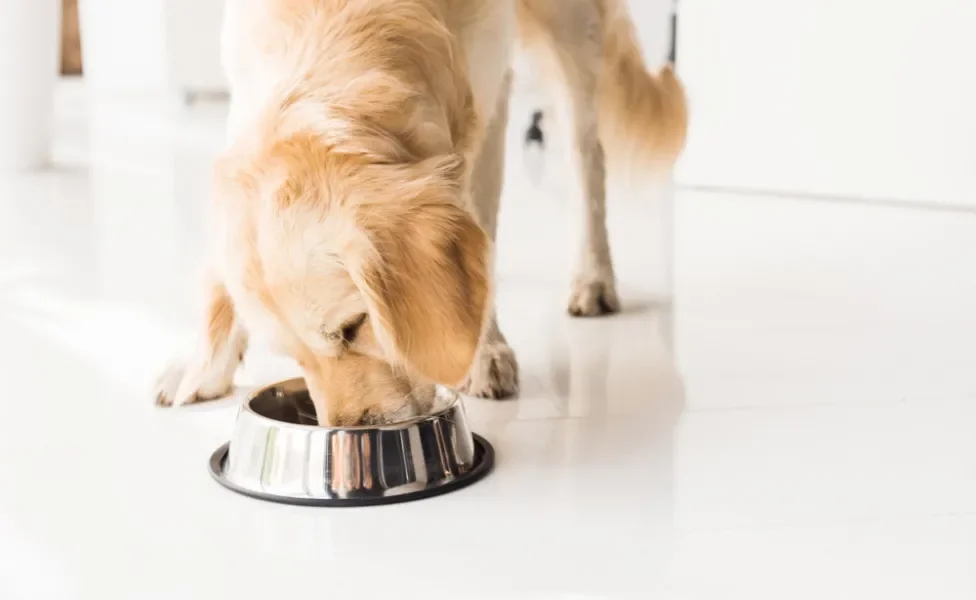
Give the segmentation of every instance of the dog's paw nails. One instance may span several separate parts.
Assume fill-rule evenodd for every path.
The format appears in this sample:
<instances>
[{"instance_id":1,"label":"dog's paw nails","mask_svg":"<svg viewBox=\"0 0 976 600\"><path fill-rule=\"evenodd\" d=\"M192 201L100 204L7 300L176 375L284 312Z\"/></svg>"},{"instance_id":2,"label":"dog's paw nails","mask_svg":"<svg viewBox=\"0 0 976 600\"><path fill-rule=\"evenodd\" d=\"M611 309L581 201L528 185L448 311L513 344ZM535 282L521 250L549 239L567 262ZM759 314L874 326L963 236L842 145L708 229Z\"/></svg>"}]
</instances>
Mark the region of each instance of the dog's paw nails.
<instances>
[{"instance_id":1,"label":"dog's paw nails","mask_svg":"<svg viewBox=\"0 0 976 600\"><path fill-rule=\"evenodd\" d=\"M223 378L215 377L204 385L199 385L200 377L190 377L190 372L184 362L174 362L162 373L156 381L153 388L153 394L155 405L162 407L177 407L222 397L229 393L232 389L233 382L223 380Z\"/></svg>"},{"instance_id":2,"label":"dog's paw nails","mask_svg":"<svg viewBox=\"0 0 976 600\"><path fill-rule=\"evenodd\" d=\"M514 352L507 344L499 342L488 342L481 348L469 375L465 382L460 388L463 393L483 398L496 399L510 398L518 393L519 375L518 365Z\"/></svg>"},{"instance_id":3,"label":"dog's paw nails","mask_svg":"<svg viewBox=\"0 0 976 600\"><path fill-rule=\"evenodd\" d=\"M613 282L597 281L581 281L574 284L568 308L569 314L575 317L590 317L616 313L620 311L620 302Z\"/></svg>"},{"instance_id":4,"label":"dog's paw nails","mask_svg":"<svg viewBox=\"0 0 976 600\"><path fill-rule=\"evenodd\" d=\"M163 407L170 407L175 408L186 405L192 404L210 399L204 398L197 393L178 395L180 394L169 394L161 391L156 393L155 400L156 406Z\"/></svg>"},{"instance_id":5,"label":"dog's paw nails","mask_svg":"<svg viewBox=\"0 0 976 600\"><path fill-rule=\"evenodd\" d=\"M158 389L155 393L155 397L154 404L159 407L169 407L173 406L173 397L167 393Z\"/></svg>"},{"instance_id":6,"label":"dog's paw nails","mask_svg":"<svg viewBox=\"0 0 976 600\"><path fill-rule=\"evenodd\" d=\"M155 381L153 387L153 394L155 405L162 407L168 407L176 405L177 393L186 371L185 365L181 362L172 362Z\"/></svg>"}]
</instances>

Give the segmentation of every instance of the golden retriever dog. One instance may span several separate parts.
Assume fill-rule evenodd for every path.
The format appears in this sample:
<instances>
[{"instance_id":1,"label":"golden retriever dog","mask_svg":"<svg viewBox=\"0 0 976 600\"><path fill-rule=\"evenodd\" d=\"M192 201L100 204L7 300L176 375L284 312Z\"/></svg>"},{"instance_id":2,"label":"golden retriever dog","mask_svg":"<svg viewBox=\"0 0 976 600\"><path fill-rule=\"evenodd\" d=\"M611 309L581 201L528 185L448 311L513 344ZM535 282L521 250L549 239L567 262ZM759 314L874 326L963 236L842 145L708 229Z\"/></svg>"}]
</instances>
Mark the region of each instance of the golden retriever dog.
<instances>
[{"instance_id":1,"label":"golden retriever dog","mask_svg":"<svg viewBox=\"0 0 976 600\"><path fill-rule=\"evenodd\" d=\"M506 397L518 391L517 363L494 319L492 296L492 250L501 185L513 52L519 47L530 53L569 108L573 146L585 200L585 230L569 305L571 315L593 316L619 310L605 222L605 160L669 165L683 148L687 112L682 88L669 67L650 75L641 57L624 0L232 0L227 3L222 40L224 66L232 88L227 147L216 163L207 296L198 345L188 358L173 364L158 381L157 404L177 406L227 395L251 334L259 334L301 365L321 425L375 424L408 418L431 410L434 384L453 386L482 397Z\"/></svg>"}]
</instances>

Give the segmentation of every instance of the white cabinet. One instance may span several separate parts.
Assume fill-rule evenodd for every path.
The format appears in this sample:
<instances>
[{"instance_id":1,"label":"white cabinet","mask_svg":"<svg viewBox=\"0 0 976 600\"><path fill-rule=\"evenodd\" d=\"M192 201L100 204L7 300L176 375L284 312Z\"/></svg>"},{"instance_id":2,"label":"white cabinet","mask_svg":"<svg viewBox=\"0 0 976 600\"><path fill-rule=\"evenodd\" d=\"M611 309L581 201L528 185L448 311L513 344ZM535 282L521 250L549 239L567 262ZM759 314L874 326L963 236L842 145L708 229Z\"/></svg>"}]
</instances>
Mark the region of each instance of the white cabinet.
<instances>
[{"instance_id":1,"label":"white cabinet","mask_svg":"<svg viewBox=\"0 0 976 600\"><path fill-rule=\"evenodd\" d=\"M224 0L78 0L84 65L88 87L94 92L108 92L114 94L178 94L226 90L226 85L220 64L219 39Z\"/></svg>"},{"instance_id":2,"label":"white cabinet","mask_svg":"<svg viewBox=\"0 0 976 600\"><path fill-rule=\"evenodd\" d=\"M645 60L652 69L665 63L671 46L671 17L674 4L674 0L628 0L627 4L641 47Z\"/></svg>"},{"instance_id":3,"label":"white cabinet","mask_svg":"<svg viewBox=\"0 0 976 600\"><path fill-rule=\"evenodd\" d=\"M226 91L227 86L220 60L220 33L225 0L166 0L165 6L167 62L168 78L174 87L190 92L203 92Z\"/></svg>"},{"instance_id":4,"label":"white cabinet","mask_svg":"<svg viewBox=\"0 0 976 600\"><path fill-rule=\"evenodd\" d=\"M679 8L678 65L691 99L691 128L688 149L677 173L679 181L687 184L976 206L976 3L972 0L927 0L923 2L895 2L884 0L683 0Z\"/></svg>"}]
</instances>

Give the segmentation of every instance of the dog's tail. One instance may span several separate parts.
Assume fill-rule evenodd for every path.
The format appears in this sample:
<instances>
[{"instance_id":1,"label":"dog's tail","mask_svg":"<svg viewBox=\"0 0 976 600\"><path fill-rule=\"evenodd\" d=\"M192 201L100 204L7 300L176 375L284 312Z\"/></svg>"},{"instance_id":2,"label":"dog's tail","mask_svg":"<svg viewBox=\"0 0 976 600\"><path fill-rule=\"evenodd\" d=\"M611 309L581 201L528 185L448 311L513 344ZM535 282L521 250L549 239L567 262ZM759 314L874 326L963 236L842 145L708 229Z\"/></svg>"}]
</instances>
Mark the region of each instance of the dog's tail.
<instances>
[{"instance_id":1,"label":"dog's tail","mask_svg":"<svg viewBox=\"0 0 976 600\"><path fill-rule=\"evenodd\" d=\"M603 53L604 61L598 98L599 133L609 165L629 169L654 166L670 166L677 158L684 146L687 129L687 106L683 87L669 64L655 74L649 72L642 57L632 22L625 5L621 0L602 0L604 11Z\"/></svg>"}]
</instances>

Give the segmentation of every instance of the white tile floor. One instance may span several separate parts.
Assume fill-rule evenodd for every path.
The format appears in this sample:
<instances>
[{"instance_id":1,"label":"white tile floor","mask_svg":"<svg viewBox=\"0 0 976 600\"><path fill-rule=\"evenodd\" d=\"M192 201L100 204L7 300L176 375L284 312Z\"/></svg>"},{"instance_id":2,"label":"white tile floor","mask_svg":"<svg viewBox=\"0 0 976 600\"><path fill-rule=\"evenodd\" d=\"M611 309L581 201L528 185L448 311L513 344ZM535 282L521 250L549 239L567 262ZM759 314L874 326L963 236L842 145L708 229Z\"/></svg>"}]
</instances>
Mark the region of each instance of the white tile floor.
<instances>
[{"instance_id":1,"label":"white tile floor","mask_svg":"<svg viewBox=\"0 0 976 600\"><path fill-rule=\"evenodd\" d=\"M573 210L555 169L540 187L527 182L520 152L512 152L500 243L500 307L502 323L521 358L525 391L518 402L468 401L476 429L496 444L497 472L470 489L418 503L362 510L319 510L269 505L233 495L209 480L205 460L229 433L235 410L232 402L168 413L154 408L146 390L152 377L189 332L194 259L202 236L208 155L219 142L219 110L158 120L106 110L113 117L89 132L68 112L59 126L59 169L42 175L0 179L0 559L0 599L184 599L341 597L529 598L804 599L976 599L976 271L976 215L778 198L678 192L675 205L673 306L660 304L661 207L622 198L612 204L613 238L627 311L607 320L573 321L564 315L571 237L564 222ZM241 380L243 386L290 374L291 366L256 349Z\"/></svg>"}]
</instances>

